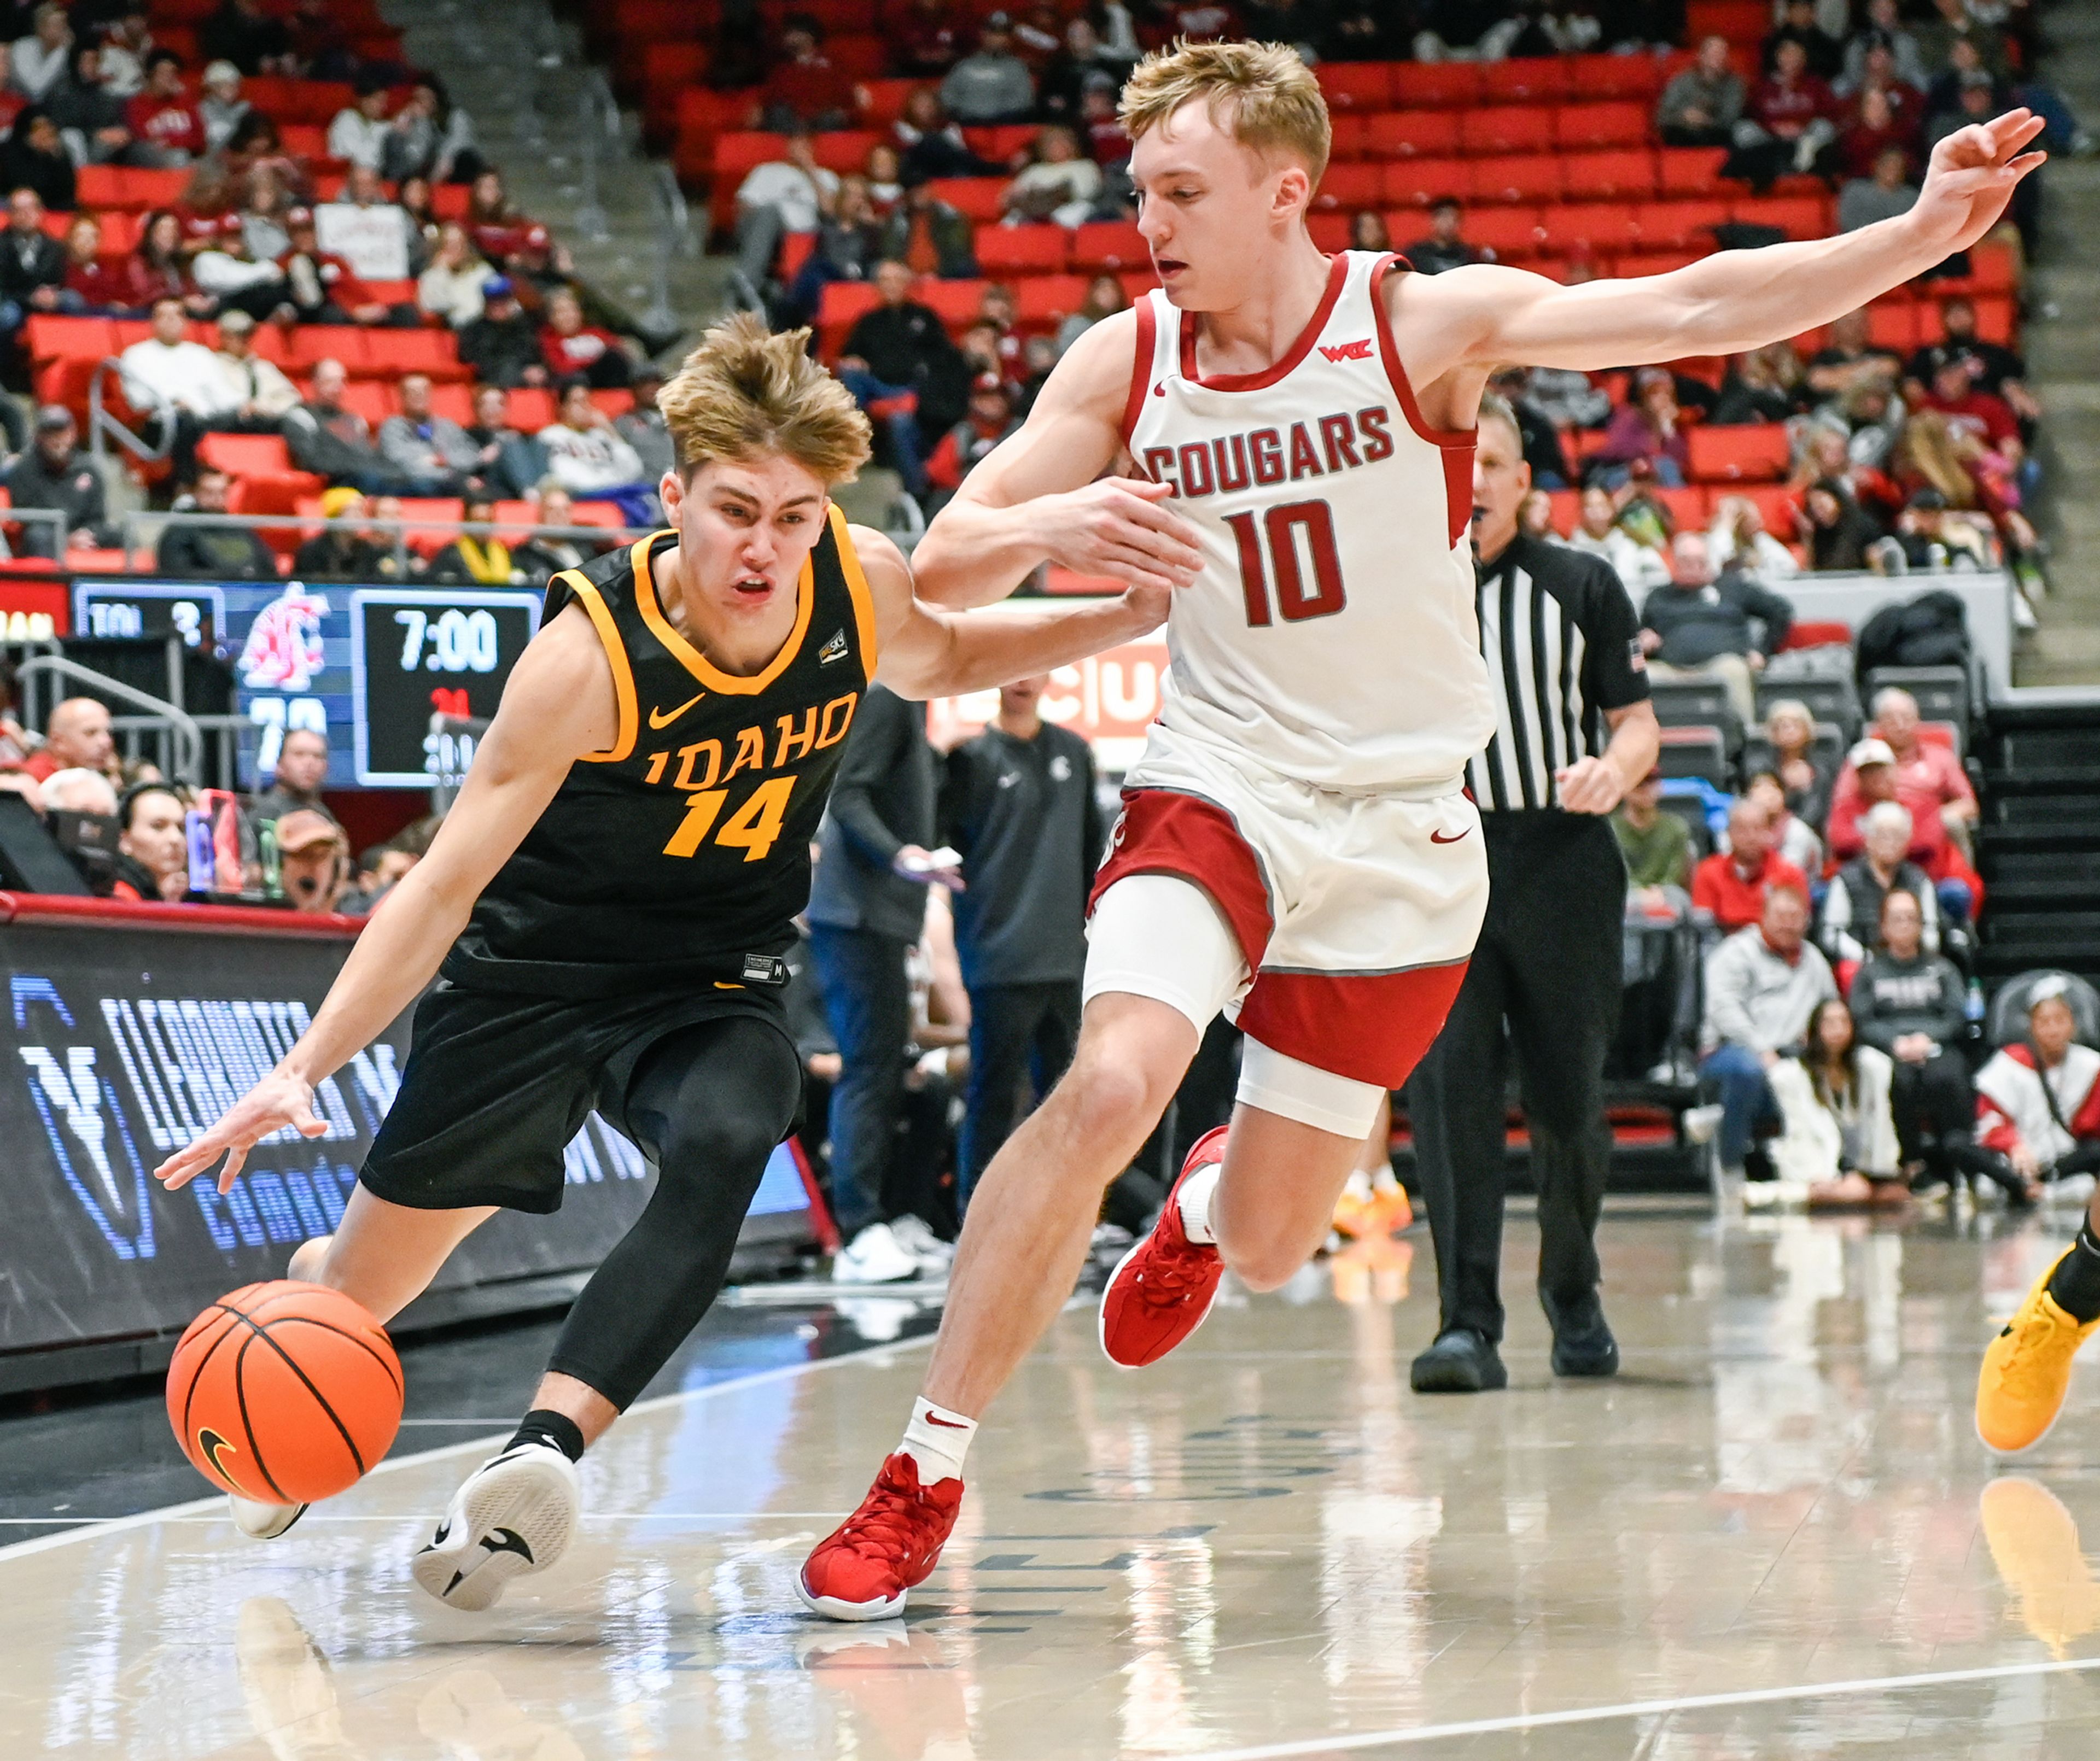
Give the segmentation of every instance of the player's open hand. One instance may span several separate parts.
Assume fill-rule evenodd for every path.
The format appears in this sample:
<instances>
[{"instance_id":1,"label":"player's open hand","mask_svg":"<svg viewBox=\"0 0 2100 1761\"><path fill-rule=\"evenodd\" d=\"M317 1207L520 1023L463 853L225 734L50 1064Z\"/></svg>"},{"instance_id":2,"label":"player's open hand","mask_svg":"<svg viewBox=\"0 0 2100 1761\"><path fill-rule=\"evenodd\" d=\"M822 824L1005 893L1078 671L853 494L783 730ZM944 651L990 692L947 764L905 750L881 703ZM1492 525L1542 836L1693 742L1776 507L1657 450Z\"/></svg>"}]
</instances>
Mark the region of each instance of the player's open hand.
<instances>
[{"instance_id":1,"label":"player's open hand","mask_svg":"<svg viewBox=\"0 0 2100 1761\"><path fill-rule=\"evenodd\" d=\"M155 1177L170 1191L182 1187L225 1157L218 1175L218 1191L227 1193L253 1146L289 1125L309 1138L320 1137L327 1128L312 1110L313 1085L290 1072L277 1069L264 1078L231 1107L216 1124L156 1168Z\"/></svg>"},{"instance_id":2,"label":"player's open hand","mask_svg":"<svg viewBox=\"0 0 2100 1761\"><path fill-rule=\"evenodd\" d=\"M1963 250L1979 241L1997 222L2019 181L2045 161L2046 154L2027 150L2044 130L2045 121L2025 108L2015 108L1989 121L1963 127L1943 138L1933 150L1921 196L1906 218L1946 254Z\"/></svg>"},{"instance_id":3,"label":"player's open hand","mask_svg":"<svg viewBox=\"0 0 2100 1761\"><path fill-rule=\"evenodd\" d=\"M1052 561L1079 574L1121 579L1129 586L1170 590L1191 584L1203 564L1199 535L1192 523L1163 504L1171 492L1170 485L1111 476L1052 499L1047 544Z\"/></svg>"}]
</instances>

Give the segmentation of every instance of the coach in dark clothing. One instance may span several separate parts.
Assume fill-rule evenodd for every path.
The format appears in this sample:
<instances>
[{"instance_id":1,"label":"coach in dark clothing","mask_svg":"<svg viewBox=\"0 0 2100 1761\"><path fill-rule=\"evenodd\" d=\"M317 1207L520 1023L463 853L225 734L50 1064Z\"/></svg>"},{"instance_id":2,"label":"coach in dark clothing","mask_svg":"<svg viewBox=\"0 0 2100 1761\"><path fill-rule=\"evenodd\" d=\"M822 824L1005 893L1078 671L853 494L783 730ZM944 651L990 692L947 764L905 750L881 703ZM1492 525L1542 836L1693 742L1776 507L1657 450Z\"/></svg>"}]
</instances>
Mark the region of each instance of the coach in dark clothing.
<instances>
[{"instance_id":1,"label":"coach in dark clothing","mask_svg":"<svg viewBox=\"0 0 2100 1761\"><path fill-rule=\"evenodd\" d=\"M849 1241L864 1227L884 1220L883 1191L902 1099L911 1009L905 956L923 932L929 881L958 879L952 870L933 870L927 863L936 814L936 764L925 734L924 707L871 685L854 722L819 834L820 852L808 913L812 951L842 1064L830 1107L833 1200L840 1232Z\"/></svg>"},{"instance_id":2,"label":"coach in dark clothing","mask_svg":"<svg viewBox=\"0 0 2100 1761\"><path fill-rule=\"evenodd\" d=\"M942 436L966 415L972 373L968 363L951 340L938 313L907 297L915 278L906 265L887 260L877 265L872 280L884 303L863 314L850 329L841 352L844 361L858 360L873 376L891 385L908 387L918 396L917 421L924 447L929 452Z\"/></svg>"},{"instance_id":3,"label":"coach in dark clothing","mask_svg":"<svg viewBox=\"0 0 2100 1761\"><path fill-rule=\"evenodd\" d=\"M1498 1288L1505 1190L1505 1022L1515 1049L1542 1235L1538 1288L1555 1333L1553 1368L1562 1376L1608 1376L1619 1358L1596 1292L1600 1274L1594 1240L1611 1153L1601 1085L1620 1010L1626 870L1608 814L1653 764L1660 743L1630 602L1615 572L1601 559L1518 535L1518 513L1531 482L1510 407L1491 395L1481 408L1473 480L1480 627L1497 710L1497 730L1467 778L1480 812L1490 883L1485 919L1463 983L1440 1035L1411 1078L1407 1097L1438 1266L1440 1332L1411 1368L1418 1392L1471 1392L1507 1385L1498 1349L1505 1319Z\"/></svg>"},{"instance_id":4,"label":"coach in dark clothing","mask_svg":"<svg viewBox=\"0 0 2100 1761\"><path fill-rule=\"evenodd\" d=\"M1042 720L1038 707L1047 675L1004 687L997 718L982 733L950 754L939 803L942 841L960 852L965 888L954 900L955 942L970 1002L970 1072L959 1159L960 1197L965 1205L977 1179L1017 1124L1024 1081L1033 1100L1046 1093L1070 1063L1079 1024L1087 900L1105 839L1090 746L1083 737Z\"/></svg>"}]
</instances>

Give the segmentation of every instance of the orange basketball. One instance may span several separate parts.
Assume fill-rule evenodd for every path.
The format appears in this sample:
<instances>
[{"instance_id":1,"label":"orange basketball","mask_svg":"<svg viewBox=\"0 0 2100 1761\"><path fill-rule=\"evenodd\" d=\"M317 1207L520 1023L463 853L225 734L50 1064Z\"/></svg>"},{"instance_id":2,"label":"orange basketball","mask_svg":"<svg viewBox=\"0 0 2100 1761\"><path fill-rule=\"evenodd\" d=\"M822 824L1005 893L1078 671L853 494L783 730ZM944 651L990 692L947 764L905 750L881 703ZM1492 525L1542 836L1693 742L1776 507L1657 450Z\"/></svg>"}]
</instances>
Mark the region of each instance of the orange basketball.
<instances>
[{"instance_id":1,"label":"orange basketball","mask_svg":"<svg viewBox=\"0 0 2100 1761\"><path fill-rule=\"evenodd\" d=\"M381 1459L396 1434L403 1408L403 1380L399 1362L384 1328L362 1305L342 1292L307 1283L283 1280L253 1283L224 1296L196 1318L179 1341L166 1379L167 1411L179 1442L193 1465L217 1486L249 1499L281 1503L319 1501L347 1489Z\"/></svg>"}]
</instances>

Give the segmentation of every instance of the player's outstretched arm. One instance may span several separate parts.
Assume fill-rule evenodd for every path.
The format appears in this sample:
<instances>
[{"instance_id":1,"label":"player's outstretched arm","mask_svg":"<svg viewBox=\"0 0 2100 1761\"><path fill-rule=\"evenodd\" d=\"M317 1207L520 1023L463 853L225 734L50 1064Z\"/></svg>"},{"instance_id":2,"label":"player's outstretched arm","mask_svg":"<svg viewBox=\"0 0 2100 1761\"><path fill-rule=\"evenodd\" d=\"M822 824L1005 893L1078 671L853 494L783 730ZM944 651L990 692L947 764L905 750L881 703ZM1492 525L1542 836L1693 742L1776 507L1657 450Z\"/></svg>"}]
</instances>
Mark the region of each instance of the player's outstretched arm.
<instances>
[{"instance_id":1,"label":"player's outstretched arm","mask_svg":"<svg viewBox=\"0 0 2100 1761\"><path fill-rule=\"evenodd\" d=\"M537 820L578 757L611 746L619 724L611 671L595 633L581 609L571 605L549 623L519 659L456 801L424 859L404 878L375 911L312 1022L283 1061L205 1132L157 1168L156 1177L173 1190L224 1160L218 1185L225 1192L254 1143L289 1125L312 1138L325 1129L311 1107L313 1087L376 1037L422 992L461 930L480 892Z\"/></svg>"},{"instance_id":2,"label":"player's outstretched arm","mask_svg":"<svg viewBox=\"0 0 2100 1761\"><path fill-rule=\"evenodd\" d=\"M1492 266L1471 266L1435 277L1402 276L1389 294L1405 361L1418 385L1457 368L1511 363L1590 370L1749 350L1833 320L1981 240L1997 222L2016 186L2045 156L2027 150L2045 125L2023 108L1949 134L1935 147L1918 201L1908 214L1833 239L1719 253L1669 275L1564 287L1526 272Z\"/></svg>"},{"instance_id":3,"label":"player's outstretched arm","mask_svg":"<svg viewBox=\"0 0 2100 1761\"><path fill-rule=\"evenodd\" d=\"M1171 588L1133 586L1115 600L1027 609L954 612L928 605L914 597L912 571L895 545L878 532L855 526L854 540L874 599L880 651L876 677L902 698L920 699L985 689L1055 669L1149 632L1165 621Z\"/></svg>"},{"instance_id":4,"label":"player's outstretched arm","mask_svg":"<svg viewBox=\"0 0 2100 1761\"><path fill-rule=\"evenodd\" d=\"M1167 486L1101 475L1118 458L1136 343L1135 317L1122 313L1093 325L1074 343L1046 381L1025 424L975 467L914 550L913 566L919 597L932 604L955 608L986 604L1007 596L1035 567L1044 562L1137 586L1168 588L1192 581L1202 561L1194 529L1166 504Z\"/></svg>"}]
</instances>

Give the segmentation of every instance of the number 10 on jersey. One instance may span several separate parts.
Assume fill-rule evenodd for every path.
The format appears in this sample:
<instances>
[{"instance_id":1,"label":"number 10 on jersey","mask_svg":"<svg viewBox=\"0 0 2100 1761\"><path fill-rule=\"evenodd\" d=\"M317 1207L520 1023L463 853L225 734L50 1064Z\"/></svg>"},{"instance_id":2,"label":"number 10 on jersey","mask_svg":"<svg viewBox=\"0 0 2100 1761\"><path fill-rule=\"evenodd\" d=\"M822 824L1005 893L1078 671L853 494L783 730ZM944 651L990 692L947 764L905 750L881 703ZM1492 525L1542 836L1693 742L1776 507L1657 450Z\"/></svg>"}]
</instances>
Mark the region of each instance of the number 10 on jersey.
<instances>
[{"instance_id":1,"label":"number 10 on jersey","mask_svg":"<svg viewBox=\"0 0 2100 1761\"><path fill-rule=\"evenodd\" d=\"M1331 508L1325 500L1315 500L1277 505L1259 515L1249 510L1225 517L1236 539L1249 627L1268 626L1276 614L1288 623L1331 615L1343 610L1346 602ZM1312 591L1307 591L1307 569L1300 552L1300 532L1309 558ZM1272 614L1271 579L1275 585Z\"/></svg>"}]
</instances>

